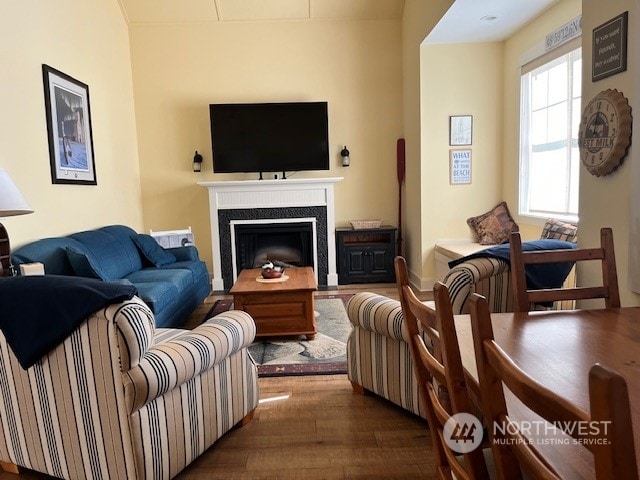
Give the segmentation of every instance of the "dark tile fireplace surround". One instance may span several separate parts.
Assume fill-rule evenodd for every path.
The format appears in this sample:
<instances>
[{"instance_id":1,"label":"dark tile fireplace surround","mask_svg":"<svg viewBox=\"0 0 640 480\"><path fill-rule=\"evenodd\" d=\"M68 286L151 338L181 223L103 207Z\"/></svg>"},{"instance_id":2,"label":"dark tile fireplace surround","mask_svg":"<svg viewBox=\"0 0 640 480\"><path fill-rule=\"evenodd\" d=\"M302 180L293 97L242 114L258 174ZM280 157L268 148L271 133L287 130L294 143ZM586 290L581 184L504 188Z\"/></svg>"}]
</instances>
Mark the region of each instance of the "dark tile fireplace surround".
<instances>
[{"instance_id":1,"label":"dark tile fireplace surround","mask_svg":"<svg viewBox=\"0 0 640 480\"><path fill-rule=\"evenodd\" d=\"M233 284L233 270L231 221L245 221L265 220L265 222L240 224L234 225L236 241L235 249L237 258L236 263L237 272L244 268L253 268L256 246L256 238L261 238L273 247L280 247L300 253L300 259L294 262L304 266L314 266L313 235L312 222L304 219L314 218L317 238L317 264L318 285L327 286L328 259L327 209L323 206L269 208L247 209L227 209L218 211L218 222L221 258L221 271L225 289L230 289ZM277 222L283 219L300 219L299 221ZM274 258L270 260L292 261L292 258L282 259ZM273 219L274 223L269 223L268 219Z\"/></svg>"}]
</instances>

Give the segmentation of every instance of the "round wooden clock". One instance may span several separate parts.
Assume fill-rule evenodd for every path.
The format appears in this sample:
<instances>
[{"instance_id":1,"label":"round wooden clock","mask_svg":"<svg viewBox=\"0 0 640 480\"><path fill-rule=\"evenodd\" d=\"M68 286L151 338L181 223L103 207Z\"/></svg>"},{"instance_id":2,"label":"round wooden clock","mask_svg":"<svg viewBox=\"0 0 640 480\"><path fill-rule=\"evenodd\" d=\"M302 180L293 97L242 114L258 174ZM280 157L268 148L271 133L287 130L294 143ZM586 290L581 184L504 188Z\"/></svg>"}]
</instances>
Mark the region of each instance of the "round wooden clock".
<instances>
[{"instance_id":1,"label":"round wooden clock","mask_svg":"<svg viewBox=\"0 0 640 480\"><path fill-rule=\"evenodd\" d=\"M631 141L631 131L632 121L631 108L627 100L622 93L614 89L608 89L601 92L592 99L584 109L579 129L579 145L581 160L590 173L596 176L601 176L609 174L619 166L626 155Z\"/></svg>"}]
</instances>

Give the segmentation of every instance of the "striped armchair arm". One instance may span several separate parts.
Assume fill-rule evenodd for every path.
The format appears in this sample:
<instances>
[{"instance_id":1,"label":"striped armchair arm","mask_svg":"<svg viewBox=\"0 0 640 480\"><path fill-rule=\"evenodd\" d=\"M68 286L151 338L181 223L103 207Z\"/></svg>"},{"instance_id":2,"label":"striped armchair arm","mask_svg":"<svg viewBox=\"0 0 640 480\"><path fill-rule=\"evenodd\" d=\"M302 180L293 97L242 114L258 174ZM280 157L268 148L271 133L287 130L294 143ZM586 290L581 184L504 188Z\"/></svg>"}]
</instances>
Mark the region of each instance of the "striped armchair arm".
<instances>
[{"instance_id":1,"label":"striped armchair arm","mask_svg":"<svg viewBox=\"0 0 640 480\"><path fill-rule=\"evenodd\" d=\"M251 316L245 312L233 310L217 315L196 328L164 342L156 343L146 351L137 365L124 374L125 395L129 411L133 412L169 391L183 384L249 345L253 342L256 332L255 324Z\"/></svg>"},{"instance_id":2,"label":"striped armchair arm","mask_svg":"<svg viewBox=\"0 0 640 480\"><path fill-rule=\"evenodd\" d=\"M404 319L401 308L400 302L381 295L368 292L361 292L354 295L347 304L347 311L350 322L355 326L397 340L409 343L410 339L409 335L404 324Z\"/></svg>"},{"instance_id":3,"label":"striped armchair arm","mask_svg":"<svg viewBox=\"0 0 640 480\"><path fill-rule=\"evenodd\" d=\"M469 298L472 293L477 293L486 297L489 303L491 312L506 312L513 311L513 305L512 290L509 264L499 259L482 257L472 259L453 267L444 277L443 282L448 288L451 298L453 314L469 314Z\"/></svg>"}]
</instances>

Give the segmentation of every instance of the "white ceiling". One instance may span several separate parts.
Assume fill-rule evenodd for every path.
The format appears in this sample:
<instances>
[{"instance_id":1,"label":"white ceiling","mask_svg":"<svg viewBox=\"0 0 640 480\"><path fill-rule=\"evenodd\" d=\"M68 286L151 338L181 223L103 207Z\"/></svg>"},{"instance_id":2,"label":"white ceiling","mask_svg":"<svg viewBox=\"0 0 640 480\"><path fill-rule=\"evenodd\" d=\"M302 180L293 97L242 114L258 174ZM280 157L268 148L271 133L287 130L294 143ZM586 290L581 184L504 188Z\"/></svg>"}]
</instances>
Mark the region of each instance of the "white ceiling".
<instances>
[{"instance_id":1,"label":"white ceiling","mask_svg":"<svg viewBox=\"0 0 640 480\"><path fill-rule=\"evenodd\" d=\"M500 41L505 39L559 0L456 0L449 10L427 37L426 43L431 44L460 43L470 43ZM489 17L496 17L491 21Z\"/></svg>"},{"instance_id":2,"label":"white ceiling","mask_svg":"<svg viewBox=\"0 0 640 480\"><path fill-rule=\"evenodd\" d=\"M130 24L142 24L188 22L222 22L329 19L402 19L405 0L118 0L127 19ZM427 38L427 43L466 43L496 41L503 40L558 0L457 0ZM481 20L487 16L496 16L494 21Z\"/></svg>"}]
</instances>

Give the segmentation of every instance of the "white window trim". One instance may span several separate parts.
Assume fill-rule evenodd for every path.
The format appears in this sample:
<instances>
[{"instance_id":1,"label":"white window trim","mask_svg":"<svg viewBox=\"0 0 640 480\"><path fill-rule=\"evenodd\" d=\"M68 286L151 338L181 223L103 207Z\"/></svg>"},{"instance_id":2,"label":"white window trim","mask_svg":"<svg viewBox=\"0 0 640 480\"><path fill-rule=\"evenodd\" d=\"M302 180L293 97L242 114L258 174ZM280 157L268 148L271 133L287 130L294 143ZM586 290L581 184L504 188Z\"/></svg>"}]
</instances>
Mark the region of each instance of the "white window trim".
<instances>
[{"instance_id":1,"label":"white window trim","mask_svg":"<svg viewBox=\"0 0 640 480\"><path fill-rule=\"evenodd\" d=\"M580 216L571 214L561 214L557 212L531 211L528 208L528 190L523 192L523 182L520 180L524 174L528 177L528 162L524 162L528 155L526 143L522 141L524 131L530 132L529 116L525 114L528 86L524 80L524 75L542 66L549 64L573 51L581 48L581 37L577 37L572 40L561 45L557 48L538 57L523 65L521 69L520 96L520 120L519 143L518 198L518 212L521 217L543 221L548 218L553 218L574 223L578 222ZM569 107L572 103L572 98L567 101ZM570 83L572 80L571 74L567 80ZM571 123L566 128L571 129Z\"/></svg>"}]
</instances>

